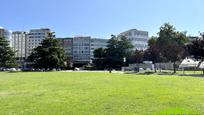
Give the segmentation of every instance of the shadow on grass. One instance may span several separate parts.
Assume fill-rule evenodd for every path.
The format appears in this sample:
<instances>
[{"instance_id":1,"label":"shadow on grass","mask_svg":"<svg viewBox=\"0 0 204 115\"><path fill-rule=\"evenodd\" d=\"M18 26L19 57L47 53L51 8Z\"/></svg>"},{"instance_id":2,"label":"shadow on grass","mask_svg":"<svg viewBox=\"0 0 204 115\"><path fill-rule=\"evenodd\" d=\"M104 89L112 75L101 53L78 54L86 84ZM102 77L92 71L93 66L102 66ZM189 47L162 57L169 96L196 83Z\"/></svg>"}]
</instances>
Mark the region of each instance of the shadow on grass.
<instances>
[{"instance_id":1,"label":"shadow on grass","mask_svg":"<svg viewBox=\"0 0 204 115\"><path fill-rule=\"evenodd\" d=\"M178 75L176 73L170 72L159 72L156 74L161 75Z\"/></svg>"},{"instance_id":2,"label":"shadow on grass","mask_svg":"<svg viewBox=\"0 0 204 115\"><path fill-rule=\"evenodd\" d=\"M131 74L144 75L150 75L155 74L155 72L151 72L149 71L147 72L125 72L125 74Z\"/></svg>"},{"instance_id":3,"label":"shadow on grass","mask_svg":"<svg viewBox=\"0 0 204 115\"><path fill-rule=\"evenodd\" d=\"M59 71L3 71L1 72L14 73L36 73L43 72L41 73L50 72L61 72Z\"/></svg>"},{"instance_id":4,"label":"shadow on grass","mask_svg":"<svg viewBox=\"0 0 204 115\"><path fill-rule=\"evenodd\" d=\"M156 72L156 73L151 71L148 71L144 72L125 72L125 74L129 74L142 75L165 75L163 76L167 75L171 75L174 76L174 75L178 76L182 76L197 77L203 77L204 79L204 74L188 74L178 73L174 73L170 71Z\"/></svg>"},{"instance_id":5,"label":"shadow on grass","mask_svg":"<svg viewBox=\"0 0 204 115\"><path fill-rule=\"evenodd\" d=\"M43 72L41 71L2 71L10 74L23 73L32 73L30 72L35 73ZM51 72L53 71L42 71L44 72Z\"/></svg>"},{"instance_id":6,"label":"shadow on grass","mask_svg":"<svg viewBox=\"0 0 204 115\"><path fill-rule=\"evenodd\" d=\"M6 71L6 73L21 73L21 71Z\"/></svg>"},{"instance_id":7,"label":"shadow on grass","mask_svg":"<svg viewBox=\"0 0 204 115\"><path fill-rule=\"evenodd\" d=\"M178 76L185 76L196 77L200 77L204 78L204 74L178 74Z\"/></svg>"},{"instance_id":8,"label":"shadow on grass","mask_svg":"<svg viewBox=\"0 0 204 115\"><path fill-rule=\"evenodd\" d=\"M138 74L142 75L151 75L156 73L154 72L145 72L141 73Z\"/></svg>"}]
</instances>

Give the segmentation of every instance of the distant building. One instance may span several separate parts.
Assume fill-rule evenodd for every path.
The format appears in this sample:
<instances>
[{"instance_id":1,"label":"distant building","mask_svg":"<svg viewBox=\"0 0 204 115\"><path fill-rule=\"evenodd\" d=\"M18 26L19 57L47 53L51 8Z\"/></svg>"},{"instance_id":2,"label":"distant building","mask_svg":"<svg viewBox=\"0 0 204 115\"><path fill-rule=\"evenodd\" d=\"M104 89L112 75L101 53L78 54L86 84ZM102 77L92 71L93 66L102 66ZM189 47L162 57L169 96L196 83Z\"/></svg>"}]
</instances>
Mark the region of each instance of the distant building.
<instances>
[{"instance_id":1,"label":"distant building","mask_svg":"<svg viewBox=\"0 0 204 115\"><path fill-rule=\"evenodd\" d=\"M82 37L65 38L59 38L60 42L60 45L64 48L65 52L67 55L71 60L73 64L84 64L91 63L94 58L94 54L93 53L95 49L102 48L106 48L108 39L107 41L107 39L92 38L88 36L89 37L80 36Z\"/></svg>"},{"instance_id":2,"label":"distant building","mask_svg":"<svg viewBox=\"0 0 204 115\"><path fill-rule=\"evenodd\" d=\"M201 39L197 36L189 36L188 38L189 42L191 42Z\"/></svg>"},{"instance_id":3,"label":"distant building","mask_svg":"<svg viewBox=\"0 0 204 115\"><path fill-rule=\"evenodd\" d=\"M118 35L120 36L124 36L133 44L134 48L135 49L142 50L146 50L148 47L148 42L149 38L148 33L147 31L141 31L136 29L132 29L127 31L121 33L121 34Z\"/></svg>"},{"instance_id":4,"label":"distant building","mask_svg":"<svg viewBox=\"0 0 204 115\"><path fill-rule=\"evenodd\" d=\"M22 31L14 31L16 32L12 32L12 41L11 39L12 43L12 47L15 52L16 50L15 56L18 58L25 58L26 43L27 33Z\"/></svg>"},{"instance_id":5,"label":"distant building","mask_svg":"<svg viewBox=\"0 0 204 115\"><path fill-rule=\"evenodd\" d=\"M43 40L43 39L48 38L51 32L51 30L47 28L44 28L40 29L34 29L30 30L30 31L27 36L27 38L26 45L27 43L26 50L26 57L27 57L32 53L33 49L39 46Z\"/></svg>"},{"instance_id":6,"label":"distant building","mask_svg":"<svg viewBox=\"0 0 204 115\"><path fill-rule=\"evenodd\" d=\"M99 48L107 48L107 45L108 39L94 38L92 40L91 38L90 47L90 53L91 59L94 59L94 50L98 49Z\"/></svg>"},{"instance_id":7,"label":"distant building","mask_svg":"<svg viewBox=\"0 0 204 115\"><path fill-rule=\"evenodd\" d=\"M69 60L70 58L72 62L73 54L72 56L73 52L73 38L59 38L60 44L64 49L66 54L69 58Z\"/></svg>"},{"instance_id":8,"label":"distant building","mask_svg":"<svg viewBox=\"0 0 204 115\"><path fill-rule=\"evenodd\" d=\"M76 63L84 64L89 63L91 59L90 54L90 43L91 37L74 37L73 40L73 62Z\"/></svg>"},{"instance_id":9,"label":"distant building","mask_svg":"<svg viewBox=\"0 0 204 115\"><path fill-rule=\"evenodd\" d=\"M22 63L24 62L26 55L26 45L27 33L22 31L14 31L16 32L12 32L12 38L11 42L12 44L12 48L15 52L15 57L17 58L17 62Z\"/></svg>"},{"instance_id":10,"label":"distant building","mask_svg":"<svg viewBox=\"0 0 204 115\"><path fill-rule=\"evenodd\" d=\"M6 39L8 42L9 40L9 44L11 48L11 41L10 43L11 39L11 34L12 34L10 30L5 29L2 27L0 27L0 37L2 37Z\"/></svg>"}]
</instances>

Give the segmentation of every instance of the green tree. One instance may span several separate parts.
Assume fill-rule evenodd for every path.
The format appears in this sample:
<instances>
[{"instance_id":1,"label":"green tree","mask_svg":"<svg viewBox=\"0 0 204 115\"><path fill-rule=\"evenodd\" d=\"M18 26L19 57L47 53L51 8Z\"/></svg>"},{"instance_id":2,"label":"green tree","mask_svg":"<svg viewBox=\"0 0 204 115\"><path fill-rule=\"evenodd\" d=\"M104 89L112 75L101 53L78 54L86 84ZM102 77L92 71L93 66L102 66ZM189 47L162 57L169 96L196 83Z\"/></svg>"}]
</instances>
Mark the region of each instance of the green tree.
<instances>
[{"instance_id":1,"label":"green tree","mask_svg":"<svg viewBox=\"0 0 204 115\"><path fill-rule=\"evenodd\" d=\"M48 39L44 39L40 46L39 46L36 48L34 50L28 58L28 60L32 62L34 68L47 69L51 70L55 68L64 68L66 66L67 58L65 54L64 50L61 46L60 48L59 41L57 39L51 38L46 38Z\"/></svg>"},{"instance_id":2,"label":"green tree","mask_svg":"<svg viewBox=\"0 0 204 115\"><path fill-rule=\"evenodd\" d=\"M106 67L106 58L105 60L106 54L106 50L102 48L100 48L95 50L94 51L94 62L93 60L94 65L97 70L104 70Z\"/></svg>"},{"instance_id":3,"label":"green tree","mask_svg":"<svg viewBox=\"0 0 204 115\"><path fill-rule=\"evenodd\" d=\"M165 51L164 56L168 61L173 62L173 68L175 74L176 72L176 61L179 61L184 58L184 54L185 52L184 48L175 43L171 43L173 44L167 44L166 48L165 46Z\"/></svg>"},{"instance_id":4,"label":"green tree","mask_svg":"<svg viewBox=\"0 0 204 115\"><path fill-rule=\"evenodd\" d=\"M200 61L198 65L197 66L197 70L199 68L201 64L204 60L204 39L198 39L200 40L193 41L193 42L186 45L186 49L191 57L195 59ZM204 74L204 69L203 72Z\"/></svg>"},{"instance_id":5,"label":"green tree","mask_svg":"<svg viewBox=\"0 0 204 115\"><path fill-rule=\"evenodd\" d=\"M15 52L13 51L12 50L9 46L9 40L8 42L5 38L1 38L0 36L0 67L15 67L17 66L15 56Z\"/></svg>"},{"instance_id":6,"label":"green tree","mask_svg":"<svg viewBox=\"0 0 204 115\"><path fill-rule=\"evenodd\" d=\"M124 58L128 58L131 54L133 46L126 37L122 36L118 36L112 35L108 42L107 47L108 48L104 49L100 48L94 51L94 56L95 58L94 63L96 67L96 68L101 69L107 68L112 69L117 69L121 68L124 64Z\"/></svg>"},{"instance_id":7,"label":"green tree","mask_svg":"<svg viewBox=\"0 0 204 115\"><path fill-rule=\"evenodd\" d=\"M126 37L122 36L116 36L112 35L110 41L109 39L106 51L106 58L105 56L107 64L107 65L109 68L113 68L117 69L121 68L124 64L123 60L126 56L126 58L130 56L132 51L133 45L131 43Z\"/></svg>"},{"instance_id":8,"label":"green tree","mask_svg":"<svg viewBox=\"0 0 204 115\"><path fill-rule=\"evenodd\" d=\"M186 32L182 32L176 31L176 30L173 26L168 23L166 23L162 26L161 26L158 39L157 40L157 45L159 49L161 55L164 57L162 61L167 62L173 62L174 64L174 73L176 73L176 68L175 63L176 61L180 61L184 57L185 52L184 45L188 40L186 36Z\"/></svg>"},{"instance_id":9,"label":"green tree","mask_svg":"<svg viewBox=\"0 0 204 115\"><path fill-rule=\"evenodd\" d=\"M153 65L154 63L154 69L156 73L156 67L157 69L156 64L156 63L162 60L159 50L158 46L156 45L157 41L157 37L151 37L148 42L148 49L145 51L144 56L145 60L152 61Z\"/></svg>"},{"instance_id":10,"label":"green tree","mask_svg":"<svg viewBox=\"0 0 204 115\"><path fill-rule=\"evenodd\" d=\"M142 50L138 50L136 49L133 55L133 59L135 63L136 61L137 66L136 70L137 68L137 72L139 72L140 68L140 63L143 63L144 59L144 51Z\"/></svg>"}]
</instances>

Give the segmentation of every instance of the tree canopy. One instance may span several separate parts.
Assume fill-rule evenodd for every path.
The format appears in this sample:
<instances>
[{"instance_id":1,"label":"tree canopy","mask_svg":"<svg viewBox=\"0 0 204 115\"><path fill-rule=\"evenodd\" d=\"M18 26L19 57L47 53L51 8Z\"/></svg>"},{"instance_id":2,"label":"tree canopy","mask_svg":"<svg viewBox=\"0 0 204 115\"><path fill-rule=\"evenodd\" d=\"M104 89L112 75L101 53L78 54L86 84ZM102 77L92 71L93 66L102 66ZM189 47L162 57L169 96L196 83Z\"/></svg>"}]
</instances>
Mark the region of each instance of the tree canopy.
<instances>
[{"instance_id":1,"label":"tree canopy","mask_svg":"<svg viewBox=\"0 0 204 115\"><path fill-rule=\"evenodd\" d=\"M15 56L15 52L13 51L12 50L9 46L9 40L8 42L5 38L1 38L0 36L0 67L7 67L5 68L11 67L15 67L17 65L16 62Z\"/></svg>"},{"instance_id":2,"label":"tree canopy","mask_svg":"<svg viewBox=\"0 0 204 115\"><path fill-rule=\"evenodd\" d=\"M101 48L94 50L94 58L93 62L95 67L95 69L100 70L104 70L106 67L107 63L106 62L106 57L105 59L106 55L106 50L102 48Z\"/></svg>"},{"instance_id":3,"label":"tree canopy","mask_svg":"<svg viewBox=\"0 0 204 115\"><path fill-rule=\"evenodd\" d=\"M159 48L160 53L163 58L163 61L166 62L173 62L174 64L174 74L176 71L175 62L180 60L184 58L185 51L184 46L185 44L188 40L186 36L186 32L182 32L176 31L176 30L173 26L168 23L165 23L162 27L161 25L160 32L157 34L159 35L157 41L157 45Z\"/></svg>"},{"instance_id":4,"label":"tree canopy","mask_svg":"<svg viewBox=\"0 0 204 115\"><path fill-rule=\"evenodd\" d=\"M28 58L29 61L31 61L34 68L44 69L48 69L51 70L55 68L61 68L66 66L67 57L66 56L63 48L61 46L60 48L59 41L57 39L51 38L46 38L48 39L44 39L40 46L34 49L30 56Z\"/></svg>"},{"instance_id":5,"label":"tree canopy","mask_svg":"<svg viewBox=\"0 0 204 115\"><path fill-rule=\"evenodd\" d=\"M152 61L155 66L155 71L156 69L156 64L154 63L161 62L173 62L174 64L174 72L176 72L176 67L175 63L186 57L185 47L184 47L188 40L186 36L186 32L181 32L176 30L173 25L169 24L170 23L165 23L165 24L161 26L159 31L158 33L158 37L152 37L148 42L148 47L145 51L141 51L137 50L136 51L132 51L133 46L129 40L126 37L122 36L116 36L112 35L110 41L109 39L107 47L106 49L102 49L96 50L95 55L96 58L101 59L105 59L99 63L99 59L97 64L101 64L103 63L107 65L103 67L118 68L120 68L124 64L123 60L125 56L126 57L128 61L128 63L141 63L145 60ZM102 55L97 55L99 54L104 54Z\"/></svg>"},{"instance_id":6,"label":"tree canopy","mask_svg":"<svg viewBox=\"0 0 204 115\"><path fill-rule=\"evenodd\" d=\"M149 49L145 50L144 55L144 59L149 61L153 61L152 62L154 65L155 73L156 71L156 62L160 62L162 60L162 56L160 55L160 51L158 46L157 45L157 37L151 37L148 42L148 48Z\"/></svg>"},{"instance_id":7,"label":"tree canopy","mask_svg":"<svg viewBox=\"0 0 204 115\"><path fill-rule=\"evenodd\" d=\"M128 58L131 54L133 46L129 40L126 37L122 36L118 36L112 35L108 42L107 48L105 49L99 49L95 50L94 56L96 61L95 61L95 65L103 64L103 67L106 68L112 68L117 69L121 68L124 64L124 58Z\"/></svg>"},{"instance_id":8,"label":"tree canopy","mask_svg":"<svg viewBox=\"0 0 204 115\"><path fill-rule=\"evenodd\" d=\"M203 38L204 38L202 34L202 38L203 39L199 39L195 41L194 41L191 43L186 45L186 49L191 57L195 59L200 61L200 62L197 67L198 69L200 65L204 60L204 39Z\"/></svg>"}]
</instances>

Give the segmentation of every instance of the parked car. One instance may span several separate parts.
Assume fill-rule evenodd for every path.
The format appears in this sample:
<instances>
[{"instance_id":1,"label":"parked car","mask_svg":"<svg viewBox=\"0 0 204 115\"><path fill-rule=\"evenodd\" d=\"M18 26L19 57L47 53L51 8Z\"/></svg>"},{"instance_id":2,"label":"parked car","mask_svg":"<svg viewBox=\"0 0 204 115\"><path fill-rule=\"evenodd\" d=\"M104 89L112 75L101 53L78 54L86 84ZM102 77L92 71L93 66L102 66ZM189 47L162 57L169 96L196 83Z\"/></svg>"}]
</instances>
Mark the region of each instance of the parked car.
<instances>
[{"instance_id":1,"label":"parked car","mask_svg":"<svg viewBox=\"0 0 204 115\"><path fill-rule=\"evenodd\" d=\"M80 71L80 68L76 68L78 67L74 68L74 71Z\"/></svg>"},{"instance_id":2,"label":"parked car","mask_svg":"<svg viewBox=\"0 0 204 115\"><path fill-rule=\"evenodd\" d=\"M13 72L17 71L16 68L10 68L7 70Z\"/></svg>"},{"instance_id":3,"label":"parked car","mask_svg":"<svg viewBox=\"0 0 204 115\"><path fill-rule=\"evenodd\" d=\"M145 70L143 68L139 68L140 72L141 71Z\"/></svg>"}]
</instances>

